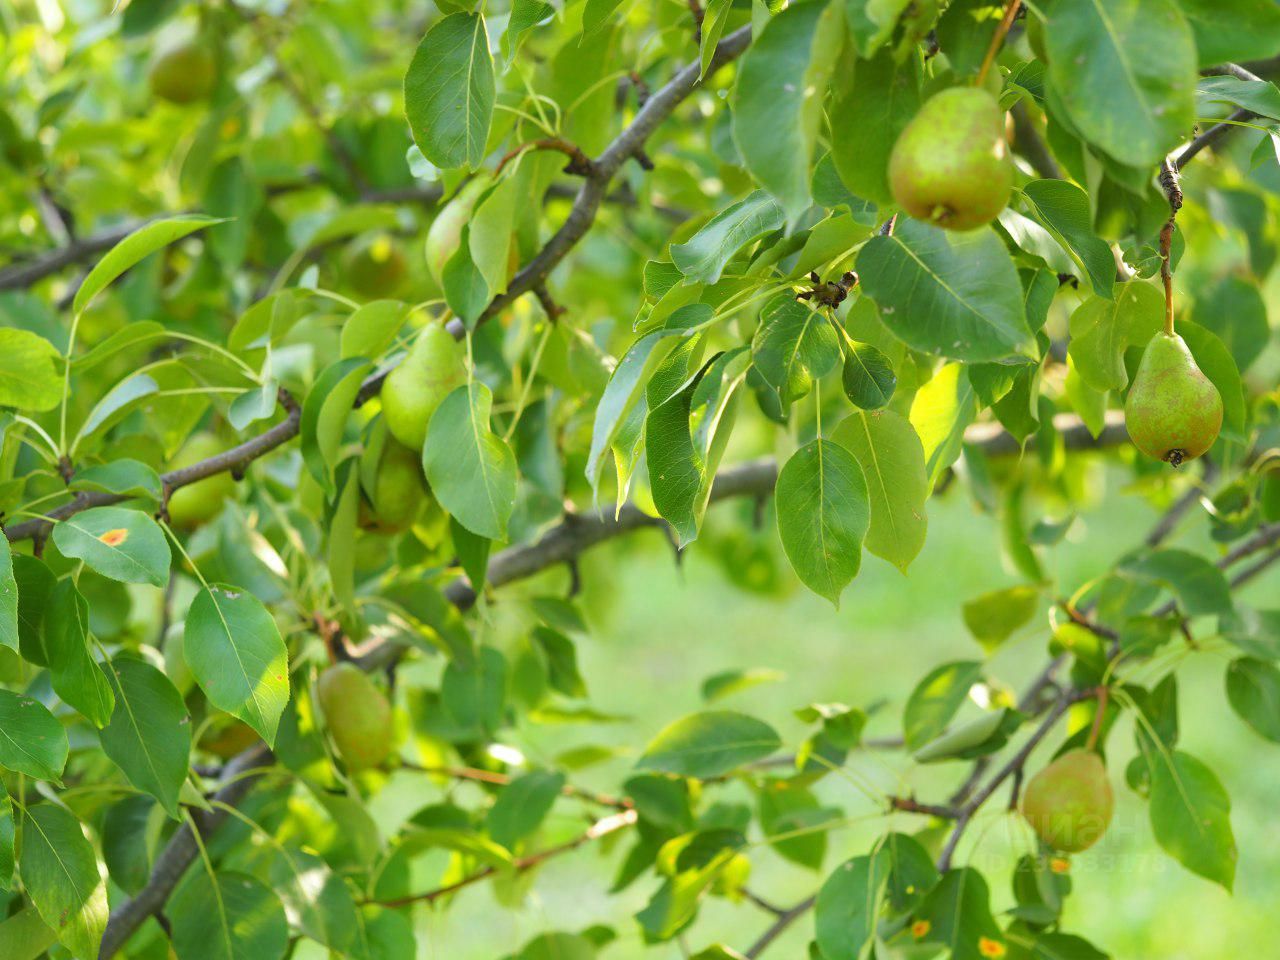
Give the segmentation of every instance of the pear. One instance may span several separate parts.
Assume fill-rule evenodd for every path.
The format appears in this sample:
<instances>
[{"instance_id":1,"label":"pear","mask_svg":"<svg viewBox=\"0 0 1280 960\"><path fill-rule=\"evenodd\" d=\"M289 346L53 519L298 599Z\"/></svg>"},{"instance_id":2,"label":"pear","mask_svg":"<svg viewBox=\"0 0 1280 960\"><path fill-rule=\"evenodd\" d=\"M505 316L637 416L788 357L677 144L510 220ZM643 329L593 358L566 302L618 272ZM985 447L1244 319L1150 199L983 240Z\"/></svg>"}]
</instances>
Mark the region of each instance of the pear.
<instances>
[{"instance_id":1,"label":"pear","mask_svg":"<svg viewBox=\"0 0 1280 960\"><path fill-rule=\"evenodd\" d=\"M388 437L384 444L369 494L368 505L361 503L361 527L387 533L400 532L409 527L420 511L428 494L419 453Z\"/></svg>"},{"instance_id":2,"label":"pear","mask_svg":"<svg viewBox=\"0 0 1280 960\"><path fill-rule=\"evenodd\" d=\"M1113 794L1102 759L1093 750L1073 749L1063 754L1036 774L1026 786L1022 800L1022 814L1043 841L1055 849L1070 853L1083 851L1097 842L1105 832L1113 814Z\"/></svg>"},{"instance_id":3,"label":"pear","mask_svg":"<svg viewBox=\"0 0 1280 960\"><path fill-rule=\"evenodd\" d=\"M477 178L467 183L438 213L429 228L425 244L425 255L429 271L437 283L443 285L444 268L459 246L463 228L470 219L477 201L487 185L485 178Z\"/></svg>"},{"instance_id":4,"label":"pear","mask_svg":"<svg viewBox=\"0 0 1280 960\"><path fill-rule=\"evenodd\" d=\"M1218 390L1197 365L1184 340L1178 335L1158 332L1147 345L1125 402L1126 428L1135 445L1149 456L1179 466L1183 461L1203 455L1216 441L1223 419L1223 403Z\"/></svg>"},{"instance_id":5,"label":"pear","mask_svg":"<svg viewBox=\"0 0 1280 960\"><path fill-rule=\"evenodd\" d=\"M466 382L465 350L440 323L434 322L424 329L403 361L387 377L380 392L384 418L391 434L404 445L416 451L422 450L431 416L449 393Z\"/></svg>"},{"instance_id":6,"label":"pear","mask_svg":"<svg viewBox=\"0 0 1280 960\"><path fill-rule=\"evenodd\" d=\"M316 688L318 705L338 753L350 770L365 770L381 765L390 753L394 740L394 724L390 706L385 696L366 674L350 663L338 663L326 669L318 679Z\"/></svg>"},{"instance_id":7,"label":"pear","mask_svg":"<svg viewBox=\"0 0 1280 960\"><path fill-rule=\"evenodd\" d=\"M236 484L230 473L224 471L174 490L168 501L169 522L175 529L191 529L211 519L221 511L224 502L235 494ZM179 451L169 465L171 469L179 469L222 453L228 445L223 443L213 433L202 431L193 434Z\"/></svg>"},{"instance_id":8,"label":"pear","mask_svg":"<svg viewBox=\"0 0 1280 960\"><path fill-rule=\"evenodd\" d=\"M344 266L346 280L357 293L369 299L385 298L395 293L403 281L406 273L406 261L404 255L389 236L379 235L369 240L357 243L348 250Z\"/></svg>"},{"instance_id":9,"label":"pear","mask_svg":"<svg viewBox=\"0 0 1280 960\"><path fill-rule=\"evenodd\" d=\"M983 88L957 87L944 90L929 99L902 131L891 152L888 169L890 185L895 200L912 217L944 228L961 231L975 229L993 220L1008 204L1013 182L1013 170L1006 139L1004 116L992 94Z\"/></svg>"},{"instance_id":10,"label":"pear","mask_svg":"<svg viewBox=\"0 0 1280 960\"><path fill-rule=\"evenodd\" d=\"M216 84L216 65L213 55L203 46L193 42L171 48L163 53L155 60L149 75L149 82L153 93L160 98L176 104L187 104L208 97Z\"/></svg>"}]
</instances>

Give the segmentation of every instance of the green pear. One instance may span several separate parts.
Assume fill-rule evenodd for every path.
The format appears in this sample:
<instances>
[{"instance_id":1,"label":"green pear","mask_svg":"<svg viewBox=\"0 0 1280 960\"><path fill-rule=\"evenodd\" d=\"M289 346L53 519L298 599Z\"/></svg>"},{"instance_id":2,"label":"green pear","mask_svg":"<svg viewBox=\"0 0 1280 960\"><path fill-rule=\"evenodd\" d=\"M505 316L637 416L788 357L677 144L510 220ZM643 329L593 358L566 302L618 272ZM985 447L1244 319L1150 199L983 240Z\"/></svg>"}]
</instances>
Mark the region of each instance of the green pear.
<instances>
[{"instance_id":1,"label":"green pear","mask_svg":"<svg viewBox=\"0 0 1280 960\"><path fill-rule=\"evenodd\" d=\"M364 770L379 766L386 760L393 746L395 730L391 709L386 697L367 675L350 663L338 663L326 669L317 680L317 701L329 732L339 755L350 770Z\"/></svg>"},{"instance_id":2,"label":"green pear","mask_svg":"<svg viewBox=\"0 0 1280 960\"><path fill-rule=\"evenodd\" d=\"M348 249L344 264L345 279L356 292L369 299L385 298L395 293L404 280L407 267L404 255L391 238L385 235L378 235L370 239L358 241Z\"/></svg>"},{"instance_id":3,"label":"green pear","mask_svg":"<svg viewBox=\"0 0 1280 960\"><path fill-rule=\"evenodd\" d=\"M176 529L191 529L215 517L221 510L224 502L235 495L236 484L230 473L224 471L177 489L171 495L168 502L169 523ZM213 433L203 431L193 434L175 456L170 465L170 469L178 469L222 453L227 446Z\"/></svg>"},{"instance_id":4,"label":"green pear","mask_svg":"<svg viewBox=\"0 0 1280 960\"><path fill-rule=\"evenodd\" d=\"M1104 764L1100 756L1091 750L1073 749L1063 754L1036 774L1025 787L1022 800L1022 814L1043 841L1055 849L1070 853L1080 852L1093 845L1105 833L1112 816L1114 799Z\"/></svg>"},{"instance_id":5,"label":"green pear","mask_svg":"<svg viewBox=\"0 0 1280 960\"><path fill-rule=\"evenodd\" d=\"M167 50L156 59L149 74L149 82L153 93L160 98L176 104L186 104L207 98L216 84L216 62L211 52L205 46L191 42Z\"/></svg>"},{"instance_id":6,"label":"green pear","mask_svg":"<svg viewBox=\"0 0 1280 960\"><path fill-rule=\"evenodd\" d=\"M386 438L368 494L368 504L361 502L361 527L388 533L401 532L413 523L429 495L423 474L420 453L390 438Z\"/></svg>"},{"instance_id":7,"label":"green pear","mask_svg":"<svg viewBox=\"0 0 1280 960\"><path fill-rule=\"evenodd\" d=\"M1128 394L1125 405L1126 427L1135 445L1149 456L1178 466L1185 460L1197 458L1211 448L1219 433L1223 418L1223 403L1218 390L1198 366L1181 336L1159 332L1148 343Z\"/></svg>"},{"instance_id":8,"label":"green pear","mask_svg":"<svg viewBox=\"0 0 1280 960\"><path fill-rule=\"evenodd\" d=\"M466 382L465 350L441 324L433 321L419 335L405 359L387 376L380 393L384 418L391 434L404 445L416 451L422 450L431 416L449 393Z\"/></svg>"},{"instance_id":9,"label":"green pear","mask_svg":"<svg viewBox=\"0 0 1280 960\"><path fill-rule=\"evenodd\" d=\"M1006 139L1004 115L993 96L983 88L955 87L941 91L926 102L900 134L891 152L888 171L891 189L896 202L912 217L950 230L972 230L991 221L1007 206L1013 185L1013 170Z\"/></svg>"},{"instance_id":10,"label":"green pear","mask_svg":"<svg viewBox=\"0 0 1280 960\"><path fill-rule=\"evenodd\" d=\"M488 179L479 177L470 181L438 212L429 229L425 244L425 255L428 268L436 283L442 286L444 267L459 247L462 231L470 219L479 198L489 183Z\"/></svg>"}]
</instances>

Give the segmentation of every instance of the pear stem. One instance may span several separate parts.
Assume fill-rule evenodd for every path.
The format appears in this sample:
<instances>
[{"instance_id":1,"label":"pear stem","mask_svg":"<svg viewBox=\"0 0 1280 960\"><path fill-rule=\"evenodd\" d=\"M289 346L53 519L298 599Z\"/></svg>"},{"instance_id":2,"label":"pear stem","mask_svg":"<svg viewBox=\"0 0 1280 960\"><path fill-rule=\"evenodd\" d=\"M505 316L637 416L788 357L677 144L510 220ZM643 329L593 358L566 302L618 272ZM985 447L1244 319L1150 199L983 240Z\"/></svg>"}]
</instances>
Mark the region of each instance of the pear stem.
<instances>
[{"instance_id":1,"label":"pear stem","mask_svg":"<svg viewBox=\"0 0 1280 960\"><path fill-rule=\"evenodd\" d=\"M1175 329L1171 264L1171 243L1174 230L1174 218L1172 215L1162 228L1160 235L1161 275L1165 296L1165 318L1164 331L1166 335L1171 337L1175 335Z\"/></svg>"},{"instance_id":2,"label":"pear stem","mask_svg":"<svg viewBox=\"0 0 1280 960\"><path fill-rule=\"evenodd\" d=\"M976 87L982 85L1007 34L1021 6L1021 0L1010 0L1005 10L1003 17L994 34L978 73L975 83Z\"/></svg>"}]
</instances>

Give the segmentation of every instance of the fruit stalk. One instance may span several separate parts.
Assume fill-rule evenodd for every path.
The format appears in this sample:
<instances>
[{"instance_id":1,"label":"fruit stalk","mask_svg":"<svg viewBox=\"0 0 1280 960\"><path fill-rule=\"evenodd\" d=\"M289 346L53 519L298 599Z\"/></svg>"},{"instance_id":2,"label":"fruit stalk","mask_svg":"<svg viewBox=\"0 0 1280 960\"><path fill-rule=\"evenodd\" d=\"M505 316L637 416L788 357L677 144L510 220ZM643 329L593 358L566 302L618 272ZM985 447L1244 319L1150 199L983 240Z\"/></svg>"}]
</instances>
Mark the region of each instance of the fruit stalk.
<instances>
[{"instance_id":1,"label":"fruit stalk","mask_svg":"<svg viewBox=\"0 0 1280 960\"><path fill-rule=\"evenodd\" d=\"M997 27L979 70L975 83L976 87L982 85L1007 34L1021 6L1021 0L1010 0L1000 23Z\"/></svg>"}]
</instances>

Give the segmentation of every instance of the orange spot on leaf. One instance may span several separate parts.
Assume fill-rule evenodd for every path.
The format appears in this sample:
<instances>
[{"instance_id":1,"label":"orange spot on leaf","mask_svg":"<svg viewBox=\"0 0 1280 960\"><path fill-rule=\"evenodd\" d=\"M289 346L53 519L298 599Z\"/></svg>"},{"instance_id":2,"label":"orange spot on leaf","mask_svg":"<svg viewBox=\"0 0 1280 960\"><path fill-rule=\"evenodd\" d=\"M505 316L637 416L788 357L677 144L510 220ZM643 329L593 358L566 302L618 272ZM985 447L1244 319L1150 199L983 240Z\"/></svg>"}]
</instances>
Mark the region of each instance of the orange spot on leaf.
<instances>
[{"instance_id":1,"label":"orange spot on leaf","mask_svg":"<svg viewBox=\"0 0 1280 960\"><path fill-rule=\"evenodd\" d=\"M1005 946L1001 942L985 937L980 937L978 944L979 951L984 957L995 958L1004 957L1007 951Z\"/></svg>"},{"instance_id":2,"label":"orange spot on leaf","mask_svg":"<svg viewBox=\"0 0 1280 960\"><path fill-rule=\"evenodd\" d=\"M127 529L121 528L116 528L105 532L99 536L99 540L103 543L108 546L114 547L119 545L127 539L129 534Z\"/></svg>"},{"instance_id":3,"label":"orange spot on leaf","mask_svg":"<svg viewBox=\"0 0 1280 960\"><path fill-rule=\"evenodd\" d=\"M931 923L926 920L918 920L912 924L911 929L912 936L916 939L922 939L931 930Z\"/></svg>"},{"instance_id":4,"label":"orange spot on leaf","mask_svg":"<svg viewBox=\"0 0 1280 960\"><path fill-rule=\"evenodd\" d=\"M1069 872L1070 868L1070 862L1064 858L1056 857L1049 860L1049 865L1052 872L1058 874L1064 874Z\"/></svg>"}]
</instances>

